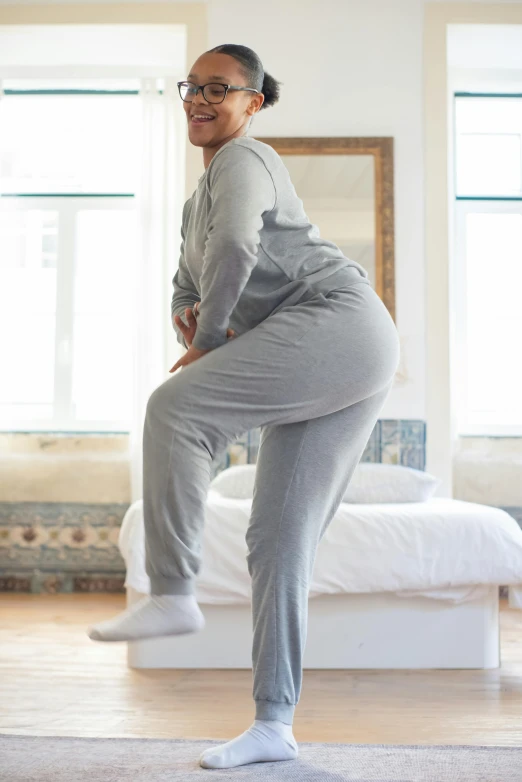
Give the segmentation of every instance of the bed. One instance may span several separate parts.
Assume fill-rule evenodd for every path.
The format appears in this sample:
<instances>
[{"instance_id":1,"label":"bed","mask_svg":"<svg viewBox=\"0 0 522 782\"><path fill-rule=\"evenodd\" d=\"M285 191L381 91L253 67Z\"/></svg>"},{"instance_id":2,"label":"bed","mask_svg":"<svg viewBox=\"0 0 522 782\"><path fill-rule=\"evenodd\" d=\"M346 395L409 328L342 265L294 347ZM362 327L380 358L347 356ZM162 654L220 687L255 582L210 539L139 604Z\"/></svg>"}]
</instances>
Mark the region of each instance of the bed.
<instances>
[{"instance_id":1,"label":"bed","mask_svg":"<svg viewBox=\"0 0 522 782\"><path fill-rule=\"evenodd\" d=\"M342 503L319 545L309 596L309 624L303 667L331 669L486 669L499 667L499 585L509 585L512 605L520 605L522 577L522 532L514 518L502 509L449 498L432 497L422 502L368 503ZM131 668L251 668L250 578L247 570L245 537L252 500L225 497L212 489L208 492L201 567L196 583L196 596L207 621L201 633L129 642L127 661ZM145 569L143 510L142 500L130 505L120 529L119 547L127 567L125 585L128 606L151 591Z\"/></svg>"}]
</instances>

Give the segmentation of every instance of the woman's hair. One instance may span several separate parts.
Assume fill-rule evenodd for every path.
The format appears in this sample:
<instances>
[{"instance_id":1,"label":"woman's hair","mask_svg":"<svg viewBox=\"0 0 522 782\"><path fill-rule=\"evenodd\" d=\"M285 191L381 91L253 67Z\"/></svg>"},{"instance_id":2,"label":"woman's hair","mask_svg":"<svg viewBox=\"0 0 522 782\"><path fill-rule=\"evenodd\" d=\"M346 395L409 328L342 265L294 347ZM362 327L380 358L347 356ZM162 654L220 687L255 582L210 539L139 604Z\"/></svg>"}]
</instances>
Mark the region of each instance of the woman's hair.
<instances>
[{"instance_id":1,"label":"woman's hair","mask_svg":"<svg viewBox=\"0 0 522 782\"><path fill-rule=\"evenodd\" d=\"M255 88L264 94L264 101L260 109L268 108L273 105L279 100L280 94L279 86L282 82L278 81L264 70L260 58L253 50L246 46L233 44L223 44L215 47L204 53L223 53L233 57L240 63L240 70L246 81L246 86Z\"/></svg>"}]
</instances>

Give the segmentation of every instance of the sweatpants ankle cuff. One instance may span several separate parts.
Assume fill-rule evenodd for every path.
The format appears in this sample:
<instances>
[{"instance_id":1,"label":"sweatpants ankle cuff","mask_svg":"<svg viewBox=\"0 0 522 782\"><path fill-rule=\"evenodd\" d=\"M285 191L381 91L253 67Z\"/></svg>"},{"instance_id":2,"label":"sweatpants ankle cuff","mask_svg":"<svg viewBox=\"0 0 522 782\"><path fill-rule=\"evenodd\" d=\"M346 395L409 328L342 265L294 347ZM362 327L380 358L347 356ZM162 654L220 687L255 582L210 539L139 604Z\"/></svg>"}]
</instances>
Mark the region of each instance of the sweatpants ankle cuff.
<instances>
[{"instance_id":1,"label":"sweatpants ankle cuff","mask_svg":"<svg viewBox=\"0 0 522 782\"><path fill-rule=\"evenodd\" d=\"M195 593L195 584L193 579L180 577L168 577L160 575L150 576L151 591L151 595L162 595L166 594L173 595L177 594L182 595Z\"/></svg>"},{"instance_id":2,"label":"sweatpants ankle cuff","mask_svg":"<svg viewBox=\"0 0 522 782\"><path fill-rule=\"evenodd\" d=\"M286 702L280 702L268 700L255 700L255 705L256 709L255 714L255 719L266 720L279 720L292 726L295 709L295 705L289 704Z\"/></svg>"}]
</instances>

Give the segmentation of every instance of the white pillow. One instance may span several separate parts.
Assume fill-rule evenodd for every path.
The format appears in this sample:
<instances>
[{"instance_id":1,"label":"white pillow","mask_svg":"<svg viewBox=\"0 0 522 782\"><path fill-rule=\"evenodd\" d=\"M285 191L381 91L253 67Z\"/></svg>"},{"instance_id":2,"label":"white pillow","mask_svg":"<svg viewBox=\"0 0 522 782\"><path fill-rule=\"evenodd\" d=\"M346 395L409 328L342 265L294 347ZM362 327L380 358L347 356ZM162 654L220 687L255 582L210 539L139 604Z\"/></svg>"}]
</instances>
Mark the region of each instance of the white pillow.
<instances>
[{"instance_id":1,"label":"white pillow","mask_svg":"<svg viewBox=\"0 0 522 782\"><path fill-rule=\"evenodd\" d=\"M219 472L210 483L210 488L221 494L222 496L237 499L246 499L253 498L253 493L256 471L256 464L247 464L245 465L234 465Z\"/></svg>"},{"instance_id":2,"label":"white pillow","mask_svg":"<svg viewBox=\"0 0 522 782\"><path fill-rule=\"evenodd\" d=\"M365 462L358 463L342 501L348 503L393 503L426 501L432 496L442 480L424 471L400 465ZM225 497L237 499L252 499L256 472L256 464L245 465L234 465L221 471L210 483L210 488Z\"/></svg>"},{"instance_id":3,"label":"white pillow","mask_svg":"<svg viewBox=\"0 0 522 782\"><path fill-rule=\"evenodd\" d=\"M359 462L356 468L342 501L348 503L389 503L422 502L428 500L434 493L441 482L439 478L424 471L400 465L368 462Z\"/></svg>"}]
</instances>

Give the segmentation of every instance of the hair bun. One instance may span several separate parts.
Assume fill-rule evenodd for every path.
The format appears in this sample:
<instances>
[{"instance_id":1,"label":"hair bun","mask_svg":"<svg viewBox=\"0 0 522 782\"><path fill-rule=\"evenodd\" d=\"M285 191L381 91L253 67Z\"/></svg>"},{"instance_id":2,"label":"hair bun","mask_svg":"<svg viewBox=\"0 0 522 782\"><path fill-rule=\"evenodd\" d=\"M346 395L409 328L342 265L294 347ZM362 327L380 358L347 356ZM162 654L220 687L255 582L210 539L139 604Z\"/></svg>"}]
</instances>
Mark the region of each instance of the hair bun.
<instances>
[{"instance_id":1,"label":"hair bun","mask_svg":"<svg viewBox=\"0 0 522 782\"><path fill-rule=\"evenodd\" d=\"M261 91L265 97L263 104L261 108L267 108L277 103L280 97L280 85L281 83L268 73L264 71L263 83Z\"/></svg>"}]
</instances>

